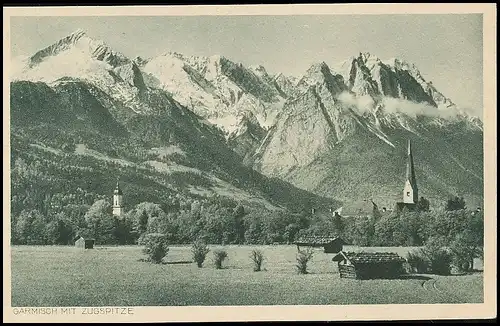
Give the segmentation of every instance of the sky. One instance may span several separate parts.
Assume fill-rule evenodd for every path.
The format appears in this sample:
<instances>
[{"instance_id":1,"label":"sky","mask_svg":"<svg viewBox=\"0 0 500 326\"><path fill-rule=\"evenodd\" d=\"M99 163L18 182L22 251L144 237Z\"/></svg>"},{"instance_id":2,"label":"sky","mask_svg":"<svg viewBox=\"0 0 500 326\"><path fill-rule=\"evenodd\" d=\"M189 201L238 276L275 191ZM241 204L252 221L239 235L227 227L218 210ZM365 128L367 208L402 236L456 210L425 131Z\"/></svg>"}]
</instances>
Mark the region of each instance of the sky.
<instances>
[{"instance_id":1,"label":"sky","mask_svg":"<svg viewBox=\"0 0 500 326\"><path fill-rule=\"evenodd\" d=\"M269 73L281 72L288 75L301 76L312 63L323 61L329 65L333 65L361 52L369 52L383 60L396 57L414 63L427 81L432 81L435 87L459 106L481 115L483 95L483 73L482 14L393 15L321 15L267 16L146 16L32 17L11 17L11 56L30 55L79 29L83 29L90 37L102 40L114 49L132 58L139 56L146 58L170 51L190 55L208 56L218 54L245 65L263 65Z\"/></svg>"}]
</instances>

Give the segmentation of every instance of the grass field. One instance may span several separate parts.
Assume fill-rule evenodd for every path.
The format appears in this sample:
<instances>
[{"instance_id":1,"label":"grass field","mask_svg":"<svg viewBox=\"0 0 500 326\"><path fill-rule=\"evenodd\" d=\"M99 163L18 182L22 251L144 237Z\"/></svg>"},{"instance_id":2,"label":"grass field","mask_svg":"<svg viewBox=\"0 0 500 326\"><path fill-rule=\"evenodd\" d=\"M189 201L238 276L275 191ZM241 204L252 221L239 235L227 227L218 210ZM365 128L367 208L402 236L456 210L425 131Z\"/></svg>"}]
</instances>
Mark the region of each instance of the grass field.
<instances>
[{"instance_id":1,"label":"grass field","mask_svg":"<svg viewBox=\"0 0 500 326\"><path fill-rule=\"evenodd\" d=\"M144 257L140 247L98 247L93 250L83 250L72 247L51 247L13 246L12 251L12 306L161 306L184 305L305 305L342 304L479 303L483 302L483 272L458 276L412 275L396 280L360 280L340 279L335 264L330 260L334 255L323 253L321 248L316 250L308 268L310 274L298 275L295 268L296 246L226 246L228 260L224 262L224 269L216 270L213 266L211 251L202 269L197 268L195 263L181 263L191 260L190 246L172 246L164 264L157 265L139 261ZM261 272L253 272L249 254L254 247L262 250L266 258ZM395 251L404 256L410 248L349 248L345 250ZM212 251L219 246L210 246Z\"/></svg>"}]
</instances>

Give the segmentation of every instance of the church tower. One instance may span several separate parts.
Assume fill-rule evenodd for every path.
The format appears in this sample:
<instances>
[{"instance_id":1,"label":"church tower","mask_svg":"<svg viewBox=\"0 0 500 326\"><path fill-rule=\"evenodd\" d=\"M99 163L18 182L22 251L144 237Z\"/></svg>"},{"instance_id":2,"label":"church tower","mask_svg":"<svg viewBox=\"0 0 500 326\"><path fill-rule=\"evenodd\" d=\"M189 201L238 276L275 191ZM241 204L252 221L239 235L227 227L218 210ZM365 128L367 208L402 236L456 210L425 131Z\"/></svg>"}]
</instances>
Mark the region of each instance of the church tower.
<instances>
[{"instance_id":1,"label":"church tower","mask_svg":"<svg viewBox=\"0 0 500 326\"><path fill-rule=\"evenodd\" d=\"M417 204L418 200L418 191L415 174L411 145L411 141L408 139L407 161L406 166L406 179L403 192L403 203L408 204Z\"/></svg>"},{"instance_id":2,"label":"church tower","mask_svg":"<svg viewBox=\"0 0 500 326\"><path fill-rule=\"evenodd\" d=\"M115 190L114 189L113 200L112 211L114 216L121 218L123 213L123 212L122 192L119 186L119 183L117 182Z\"/></svg>"}]
</instances>

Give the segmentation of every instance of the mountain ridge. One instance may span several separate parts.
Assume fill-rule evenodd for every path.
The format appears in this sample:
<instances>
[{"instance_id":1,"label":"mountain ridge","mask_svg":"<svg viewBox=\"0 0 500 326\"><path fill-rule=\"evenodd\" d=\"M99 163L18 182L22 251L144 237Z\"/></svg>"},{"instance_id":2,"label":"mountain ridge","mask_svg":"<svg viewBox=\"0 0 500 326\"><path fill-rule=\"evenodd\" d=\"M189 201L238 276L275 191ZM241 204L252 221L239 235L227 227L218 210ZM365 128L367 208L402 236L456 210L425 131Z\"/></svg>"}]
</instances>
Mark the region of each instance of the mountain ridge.
<instances>
[{"instance_id":1,"label":"mountain ridge","mask_svg":"<svg viewBox=\"0 0 500 326\"><path fill-rule=\"evenodd\" d=\"M106 95L96 95L97 101L107 101L117 115L164 115L164 108L179 106L194 113L191 128L208 128L215 138L215 147L228 146L248 168L252 168L271 178L279 178L318 195L345 200L366 194L334 188L328 189L332 176L342 179L341 172L355 165L360 169L371 164L380 168L383 175L388 175L387 169L376 162L377 156L367 155L372 149L356 146L356 142L373 143L373 151L389 155L386 165L392 166L400 162L396 156L403 137L417 139L415 143L426 146L425 156L435 152L433 147L440 148L458 168L472 166L470 175L482 176L482 153L472 149L482 144L482 121L461 109L422 76L416 65L399 59L382 60L367 52L351 57L337 65L328 65L325 61L312 64L299 79L281 73L269 74L263 65L244 66L221 55L203 56L187 56L171 51L145 59L138 57L131 59L112 49L102 41L92 39L81 29L37 52L23 63L25 67L10 77L13 82L26 80L46 83L49 88L66 89L67 96L77 96L80 83L88 83ZM455 192L472 192L473 196L480 196L482 192L476 183L468 189L464 181L459 188L444 180L429 193L438 201L438 187L444 187L443 196L448 196ZM450 133L464 133L465 137L457 137L474 154L468 154L460 148L461 144L450 139L451 146L437 140L429 141L433 137L447 138ZM359 165L353 163L354 156L340 149L354 147L366 151L367 162ZM441 178L449 173L436 162L438 172L431 161L425 168ZM321 163L333 155L346 156L346 161L339 161L334 165ZM356 176L347 172L355 183L360 184ZM391 182L390 189L397 188L396 182ZM477 156L477 165L471 155ZM468 145L468 139L475 140Z\"/></svg>"}]
</instances>

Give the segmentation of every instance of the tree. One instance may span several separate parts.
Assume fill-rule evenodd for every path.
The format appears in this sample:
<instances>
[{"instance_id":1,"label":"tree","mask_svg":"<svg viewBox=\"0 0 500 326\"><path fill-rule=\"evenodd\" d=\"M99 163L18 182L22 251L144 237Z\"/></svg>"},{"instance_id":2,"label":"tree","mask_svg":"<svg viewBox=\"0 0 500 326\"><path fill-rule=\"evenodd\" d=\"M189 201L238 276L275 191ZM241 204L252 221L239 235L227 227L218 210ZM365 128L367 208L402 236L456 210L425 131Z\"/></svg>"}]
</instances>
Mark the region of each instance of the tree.
<instances>
[{"instance_id":1,"label":"tree","mask_svg":"<svg viewBox=\"0 0 500 326\"><path fill-rule=\"evenodd\" d=\"M133 243L133 239L131 233L131 224L129 220L125 218L121 219L115 218L114 221L114 225L112 231L113 235L113 239L115 240L117 244L123 245L127 244L131 244Z\"/></svg>"},{"instance_id":2,"label":"tree","mask_svg":"<svg viewBox=\"0 0 500 326\"><path fill-rule=\"evenodd\" d=\"M205 261L206 256L210 250L209 249L204 241L200 239L198 239L193 243L192 248L193 258L197 264L197 265L200 269L203 265L204 260Z\"/></svg>"},{"instance_id":3,"label":"tree","mask_svg":"<svg viewBox=\"0 0 500 326\"><path fill-rule=\"evenodd\" d=\"M296 258L297 264L296 263L297 272L300 274L306 274L308 273L307 269L307 265L310 260L312 259L313 255L314 252L312 248L307 248L307 249L299 251Z\"/></svg>"},{"instance_id":4,"label":"tree","mask_svg":"<svg viewBox=\"0 0 500 326\"><path fill-rule=\"evenodd\" d=\"M453 264L460 270L469 271L473 269L474 258L482 258L484 242L484 217L482 212L477 212L468 216L464 227L461 231L454 234L454 238L449 245L453 255Z\"/></svg>"},{"instance_id":5,"label":"tree","mask_svg":"<svg viewBox=\"0 0 500 326\"><path fill-rule=\"evenodd\" d=\"M147 232L152 233L158 233L159 223L167 218L165 213L159 205L154 203L148 202L142 202L136 206L134 210L128 214L130 217L132 224L132 228L134 235L138 238L142 235Z\"/></svg>"},{"instance_id":6,"label":"tree","mask_svg":"<svg viewBox=\"0 0 500 326\"><path fill-rule=\"evenodd\" d=\"M450 251L445 247L446 239L442 237L436 237L427 240L424 247L421 250L426 260L430 270L432 273L440 275L449 275L451 271L451 267L452 255Z\"/></svg>"},{"instance_id":7,"label":"tree","mask_svg":"<svg viewBox=\"0 0 500 326\"><path fill-rule=\"evenodd\" d=\"M89 209L85 215L85 219L87 224L87 236L91 236L98 242L104 243L108 243L110 240L113 225L114 225L113 217L111 213L111 204L106 199L102 199L96 201Z\"/></svg>"},{"instance_id":8,"label":"tree","mask_svg":"<svg viewBox=\"0 0 500 326\"><path fill-rule=\"evenodd\" d=\"M456 197L449 199L446 204L445 210L447 211L451 211L465 209L466 207L465 201L463 197L460 197L456 196Z\"/></svg>"},{"instance_id":9,"label":"tree","mask_svg":"<svg viewBox=\"0 0 500 326\"><path fill-rule=\"evenodd\" d=\"M161 263L163 259L167 254L169 250L168 245L167 237L165 235L157 233L150 233L144 235L140 240L139 244L144 246L143 253L147 255L149 261L157 264Z\"/></svg>"},{"instance_id":10,"label":"tree","mask_svg":"<svg viewBox=\"0 0 500 326\"><path fill-rule=\"evenodd\" d=\"M64 213L60 213L55 216L55 218L45 226L45 231L46 243L52 244L65 245L69 244L72 242L74 235L74 231L70 221L67 220L63 214Z\"/></svg>"},{"instance_id":11,"label":"tree","mask_svg":"<svg viewBox=\"0 0 500 326\"><path fill-rule=\"evenodd\" d=\"M394 244L393 235L394 237L394 232L398 219L397 215L393 213L381 217L375 224L373 245L378 246L393 246Z\"/></svg>"},{"instance_id":12,"label":"tree","mask_svg":"<svg viewBox=\"0 0 500 326\"><path fill-rule=\"evenodd\" d=\"M345 227L341 216L336 212L335 213L333 217L333 224L335 231L339 234L337 235L341 235L344 233L344 229Z\"/></svg>"},{"instance_id":13,"label":"tree","mask_svg":"<svg viewBox=\"0 0 500 326\"><path fill-rule=\"evenodd\" d=\"M134 221L134 230L139 236L146 232L147 229L149 216L145 210L144 210L137 213L137 217Z\"/></svg>"},{"instance_id":14,"label":"tree","mask_svg":"<svg viewBox=\"0 0 500 326\"><path fill-rule=\"evenodd\" d=\"M422 197L421 196L418 202L416 207L418 212L419 211L425 212L430 210L430 202L426 198Z\"/></svg>"},{"instance_id":15,"label":"tree","mask_svg":"<svg viewBox=\"0 0 500 326\"><path fill-rule=\"evenodd\" d=\"M299 226L295 223L291 223L286 226L284 232L284 236L283 236L287 244L293 243L294 240L296 236L299 231Z\"/></svg>"},{"instance_id":16,"label":"tree","mask_svg":"<svg viewBox=\"0 0 500 326\"><path fill-rule=\"evenodd\" d=\"M254 271L259 272L257 271L261 271L261 269L264 259L264 255L262 251L254 249L251 253L250 256L251 259L254 265Z\"/></svg>"},{"instance_id":17,"label":"tree","mask_svg":"<svg viewBox=\"0 0 500 326\"><path fill-rule=\"evenodd\" d=\"M228 255L226 251L222 249L218 249L213 252L214 254L214 260L215 268L218 269L222 269L222 264L224 260L228 257Z\"/></svg>"},{"instance_id":18,"label":"tree","mask_svg":"<svg viewBox=\"0 0 500 326\"><path fill-rule=\"evenodd\" d=\"M246 227L245 228L246 230L244 235L246 244L258 244L262 242L262 223L260 217L254 216L253 217L255 218L248 218L253 215L248 214L245 218L245 223Z\"/></svg>"},{"instance_id":19,"label":"tree","mask_svg":"<svg viewBox=\"0 0 500 326\"><path fill-rule=\"evenodd\" d=\"M41 213L37 210L23 210L20 214L17 220L14 231L19 244L40 245L45 244L45 221Z\"/></svg>"},{"instance_id":20,"label":"tree","mask_svg":"<svg viewBox=\"0 0 500 326\"><path fill-rule=\"evenodd\" d=\"M236 243L240 244L244 243L245 231L244 222L245 210L244 208L240 203L233 211L235 226L236 239Z\"/></svg>"},{"instance_id":21,"label":"tree","mask_svg":"<svg viewBox=\"0 0 500 326\"><path fill-rule=\"evenodd\" d=\"M375 224L373 218L362 216L357 217L353 218L354 222L352 226L352 230L351 239L355 245L363 246L367 246L371 245L374 237L375 229Z\"/></svg>"},{"instance_id":22,"label":"tree","mask_svg":"<svg viewBox=\"0 0 500 326\"><path fill-rule=\"evenodd\" d=\"M481 256L482 251L482 247L478 245L477 241L471 234L463 233L459 233L451 243L450 247L453 257L453 263L459 270L468 271L472 270L474 263L474 258Z\"/></svg>"}]
</instances>

